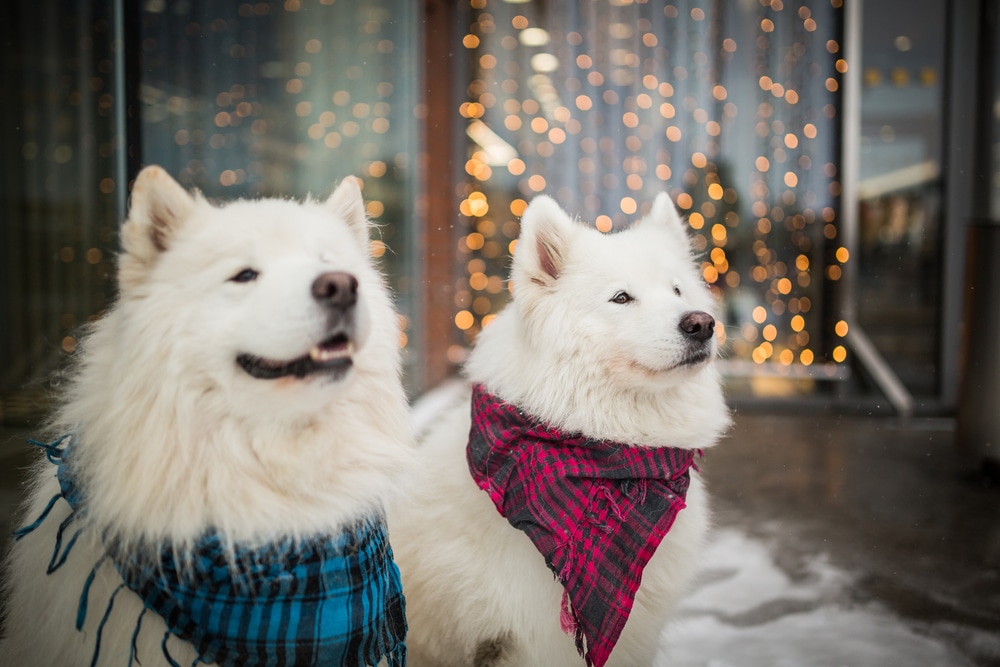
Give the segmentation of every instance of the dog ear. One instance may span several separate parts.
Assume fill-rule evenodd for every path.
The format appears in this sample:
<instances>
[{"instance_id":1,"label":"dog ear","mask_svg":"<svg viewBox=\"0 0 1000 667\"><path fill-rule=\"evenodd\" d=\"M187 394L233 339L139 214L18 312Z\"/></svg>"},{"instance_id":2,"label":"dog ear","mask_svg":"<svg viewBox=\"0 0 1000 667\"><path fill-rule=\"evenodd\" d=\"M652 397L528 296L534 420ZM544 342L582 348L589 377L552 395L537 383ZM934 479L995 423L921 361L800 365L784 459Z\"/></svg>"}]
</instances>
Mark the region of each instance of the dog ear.
<instances>
[{"instance_id":1,"label":"dog ear","mask_svg":"<svg viewBox=\"0 0 1000 667\"><path fill-rule=\"evenodd\" d=\"M552 198L543 195L535 198L524 211L521 222L521 232L514 261L515 273L522 273L530 281L540 285L548 285L558 279L564 268L570 241L575 230L574 222L559 206Z\"/></svg>"},{"instance_id":2,"label":"dog ear","mask_svg":"<svg viewBox=\"0 0 1000 667\"><path fill-rule=\"evenodd\" d=\"M688 234L688 225L680 216L674 203L666 192L661 192L656 197L649 214L636 224L643 226L657 226L672 233L680 244L684 247L690 247L690 238Z\"/></svg>"},{"instance_id":3,"label":"dog ear","mask_svg":"<svg viewBox=\"0 0 1000 667\"><path fill-rule=\"evenodd\" d=\"M369 223L358 179L352 176L343 179L323 205L347 224L366 250L369 244Z\"/></svg>"},{"instance_id":4,"label":"dog ear","mask_svg":"<svg viewBox=\"0 0 1000 667\"><path fill-rule=\"evenodd\" d=\"M132 188L128 218L122 227L121 236L123 254L119 270L121 283L127 284L139 279L160 253L168 250L178 230L182 228L194 209L197 200L159 166L152 165L144 168L138 175Z\"/></svg>"}]
</instances>

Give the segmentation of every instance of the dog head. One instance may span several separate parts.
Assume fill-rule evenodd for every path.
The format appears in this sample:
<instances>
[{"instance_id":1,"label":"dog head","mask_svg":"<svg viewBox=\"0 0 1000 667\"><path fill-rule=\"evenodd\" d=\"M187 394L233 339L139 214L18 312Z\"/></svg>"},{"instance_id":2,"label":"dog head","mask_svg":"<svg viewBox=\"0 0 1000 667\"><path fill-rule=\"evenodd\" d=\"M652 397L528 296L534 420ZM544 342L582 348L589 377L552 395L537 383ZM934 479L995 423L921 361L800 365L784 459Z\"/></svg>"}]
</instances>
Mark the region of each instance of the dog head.
<instances>
[{"instance_id":1,"label":"dog head","mask_svg":"<svg viewBox=\"0 0 1000 667\"><path fill-rule=\"evenodd\" d=\"M514 302L534 343L549 349L567 363L596 364L611 382L658 386L673 384L704 368L717 352L715 302L693 259L685 225L667 194L658 195L649 214L629 228L609 235L574 221L550 197L535 198L522 216L522 230L513 261Z\"/></svg>"},{"instance_id":2,"label":"dog head","mask_svg":"<svg viewBox=\"0 0 1000 667\"><path fill-rule=\"evenodd\" d=\"M238 394L240 404L252 412L286 397L305 410L314 409L308 397L322 397L331 384L347 384L367 354L395 359L395 318L383 282L369 255L368 225L360 189L354 178L344 180L326 201L240 200L216 208L199 195L188 193L159 167L148 167L139 174L133 189L129 218L123 227L119 279L129 341L138 340L160 358L145 369L177 374L207 395L218 392Z\"/></svg>"}]
</instances>

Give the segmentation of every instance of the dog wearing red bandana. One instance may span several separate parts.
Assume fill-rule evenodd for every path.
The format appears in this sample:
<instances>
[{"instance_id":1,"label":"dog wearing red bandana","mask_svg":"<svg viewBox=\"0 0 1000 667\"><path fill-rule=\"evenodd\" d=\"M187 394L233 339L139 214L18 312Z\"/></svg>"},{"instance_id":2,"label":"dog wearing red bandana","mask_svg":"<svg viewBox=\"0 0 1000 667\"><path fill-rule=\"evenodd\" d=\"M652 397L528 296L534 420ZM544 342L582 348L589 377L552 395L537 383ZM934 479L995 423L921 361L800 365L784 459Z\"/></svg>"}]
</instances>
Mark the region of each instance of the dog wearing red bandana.
<instances>
[{"instance_id":1,"label":"dog wearing red bandana","mask_svg":"<svg viewBox=\"0 0 1000 667\"><path fill-rule=\"evenodd\" d=\"M525 211L512 265L513 300L481 334L465 368L468 384L446 407L439 407L421 437L422 465L413 478L413 492L390 512L390 530L408 601L410 665L459 667L637 667L668 662L661 635L693 574L709 528L709 503L697 466L729 426L729 417L714 359L717 353L716 302L699 274L685 225L667 194L660 194L645 217L624 230L606 234L573 219L546 195L536 198Z\"/></svg>"}]
</instances>

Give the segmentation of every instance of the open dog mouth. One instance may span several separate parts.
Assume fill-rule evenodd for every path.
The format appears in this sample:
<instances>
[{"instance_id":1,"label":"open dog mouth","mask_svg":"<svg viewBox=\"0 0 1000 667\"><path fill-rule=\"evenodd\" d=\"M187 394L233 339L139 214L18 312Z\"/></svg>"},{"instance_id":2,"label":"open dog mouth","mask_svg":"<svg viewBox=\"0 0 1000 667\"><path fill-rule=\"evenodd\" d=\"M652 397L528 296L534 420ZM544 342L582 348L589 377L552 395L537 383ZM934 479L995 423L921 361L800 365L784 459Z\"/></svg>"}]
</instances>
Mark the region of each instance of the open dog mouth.
<instances>
[{"instance_id":1,"label":"open dog mouth","mask_svg":"<svg viewBox=\"0 0 1000 667\"><path fill-rule=\"evenodd\" d=\"M268 359L247 353L239 354L236 359L239 366L252 377L260 379L274 379L291 376L301 379L319 373L330 375L338 378L346 373L353 365L354 344L346 334L341 332L331 336L311 348L307 354L289 361L283 361Z\"/></svg>"}]
</instances>

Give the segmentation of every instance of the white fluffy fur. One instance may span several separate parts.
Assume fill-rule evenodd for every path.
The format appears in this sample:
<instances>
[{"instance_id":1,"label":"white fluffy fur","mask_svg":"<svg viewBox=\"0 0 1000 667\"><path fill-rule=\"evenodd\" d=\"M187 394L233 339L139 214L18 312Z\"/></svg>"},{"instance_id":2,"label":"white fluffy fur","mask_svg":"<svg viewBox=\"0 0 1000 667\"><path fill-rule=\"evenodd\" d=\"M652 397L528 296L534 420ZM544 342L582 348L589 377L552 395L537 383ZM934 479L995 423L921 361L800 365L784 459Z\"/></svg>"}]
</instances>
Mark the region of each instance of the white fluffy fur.
<instances>
[{"instance_id":1,"label":"white fluffy fur","mask_svg":"<svg viewBox=\"0 0 1000 667\"><path fill-rule=\"evenodd\" d=\"M685 228L666 194L658 196L650 214L625 232L607 235L574 222L549 197L536 198L525 212L512 270L514 300L481 335L466 367L469 379L559 428L597 438L651 446L711 447L730 424L714 363L678 367L685 346L678 326L683 314L699 310L713 312L716 304L693 263ZM390 511L390 528L408 602L410 663L413 667L436 666L555 667L584 665L571 639L560 631L558 610L563 590L527 537L499 515L487 495L475 486L464 456L470 423L467 391L421 438L422 467L413 481L416 492ZM665 623L692 573L709 527L707 499L699 474L693 473L687 505L646 568L632 614L608 665L638 667L652 664ZM610 301L618 291L626 291L636 300L623 305Z\"/></svg>"},{"instance_id":2,"label":"white fluffy fur","mask_svg":"<svg viewBox=\"0 0 1000 667\"><path fill-rule=\"evenodd\" d=\"M161 169L151 166L140 173L133 190L129 220L123 225L118 302L86 335L49 433L75 433L74 454L87 498L87 526L64 566L49 576L44 572L53 550L55 530L69 511L61 500L43 525L13 546L7 560L5 637L0 645L0 665L90 665L97 625L120 578L110 562L102 567L92 588L84 632L73 626L84 581L101 554L100 531L130 543L169 540L181 546L213 527L231 540L258 543L280 536L330 532L384 504L412 462L406 398L401 386L397 320L390 296L368 253L368 224L356 179L345 179L327 201L240 200L218 208L186 192ZM346 271L358 278L359 320L352 370L340 381L324 376L264 380L252 378L234 362L239 352L277 359L298 358L326 336L326 315L310 294L315 277L329 271ZM128 589L117 596L100 648L101 665L127 665L130 638L142 604ZM24 521L32 521L58 489L53 465L41 460L33 476ZM159 644L166 627L158 616L146 614L137 655L145 667L165 664ZM175 638L168 646L180 664L191 664L193 649ZM259 271L258 279L245 283L228 280L247 266Z\"/></svg>"}]
</instances>

